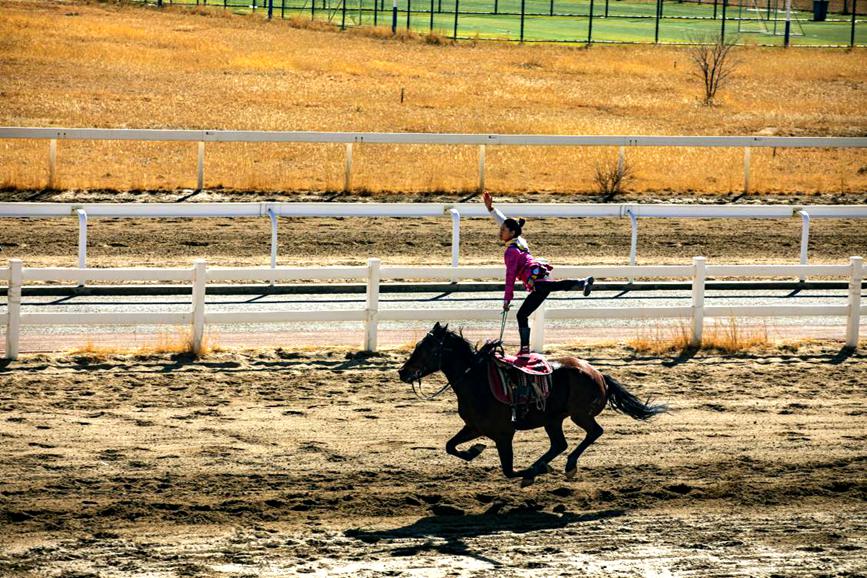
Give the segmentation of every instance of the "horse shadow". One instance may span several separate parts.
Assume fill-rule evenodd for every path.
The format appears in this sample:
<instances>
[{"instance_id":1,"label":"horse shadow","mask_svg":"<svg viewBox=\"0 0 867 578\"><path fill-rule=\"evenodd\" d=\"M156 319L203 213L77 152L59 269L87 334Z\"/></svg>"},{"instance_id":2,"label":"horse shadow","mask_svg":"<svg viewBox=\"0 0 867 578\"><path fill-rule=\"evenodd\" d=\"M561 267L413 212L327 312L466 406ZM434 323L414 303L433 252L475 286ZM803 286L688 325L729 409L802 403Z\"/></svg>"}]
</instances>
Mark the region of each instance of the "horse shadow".
<instances>
[{"instance_id":1,"label":"horse shadow","mask_svg":"<svg viewBox=\"0 0 867 578\"><path fill-rule=\"evenodd\" d=\"M500 514L493 508L487 513L461 516L451 515L434 515L421 518L408 525L384 530L349 529L343 533L347 536L365 543L385 546L384 553L393 556L415 556L426 552L469 557L501 568L503 563L472 550L465 540L500 533L520 534L545 530L561 529L571 525L607 519L626 515L624 510L612 509L583 514L566 512L561 514L520 509ZM416 540L413 544L406 545L407 540ZM389 542L396 542L395 547L389 547Z\"/></svg>"}]
</instances>

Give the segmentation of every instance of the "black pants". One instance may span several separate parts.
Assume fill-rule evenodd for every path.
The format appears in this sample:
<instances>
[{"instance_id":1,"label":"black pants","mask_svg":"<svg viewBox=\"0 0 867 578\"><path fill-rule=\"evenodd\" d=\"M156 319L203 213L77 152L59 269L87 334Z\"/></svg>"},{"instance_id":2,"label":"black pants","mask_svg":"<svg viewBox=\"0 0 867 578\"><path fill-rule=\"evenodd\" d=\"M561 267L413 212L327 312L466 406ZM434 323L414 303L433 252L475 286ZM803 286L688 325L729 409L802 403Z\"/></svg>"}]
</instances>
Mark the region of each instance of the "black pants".
<instances>
[{"instance_id":1,"label":"black pants","mask_svg":"<svg viewBox=\"0 0 867 578\"><path fill-rule=\"evenodd\" d=\"M528 317L541 305L551 292L571 290L581 283L579 280L572 280L550 281L541 280L536 282L535 288L525 299L518 311L516 315L519 327L529 328Z\"/></svg>"}]
</instances>

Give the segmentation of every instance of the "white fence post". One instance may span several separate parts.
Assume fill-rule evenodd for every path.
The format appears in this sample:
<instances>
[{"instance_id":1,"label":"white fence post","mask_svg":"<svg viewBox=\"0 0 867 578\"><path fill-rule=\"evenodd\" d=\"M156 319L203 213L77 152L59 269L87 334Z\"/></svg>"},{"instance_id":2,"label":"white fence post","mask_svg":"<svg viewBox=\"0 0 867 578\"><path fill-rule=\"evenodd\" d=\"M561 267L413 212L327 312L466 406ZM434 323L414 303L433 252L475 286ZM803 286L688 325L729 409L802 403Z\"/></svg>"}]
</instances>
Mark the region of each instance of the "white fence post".
<instances>
[{"instance_id":1,"label":"white fence post","mask_svg":"<svg viewBox=\"0 0 867 578\"><path fill-rule=\"evenodd\" d=\"M49 166L48 189L54 189L56 184L56 172L57 150L57 139L50 139L49 150Z\"/></svg>"},{"instance_id":2,"label":"white fence post","mask_svg":"<svg viewBox=\"0 0 867 578\"><path fill-rule=\"evenodd\" d=\"M9 262L9 268L7 300L6 354L5 352L5 358L11 360L17 359L19 351L20 323L21 296L22 290L22 261L19 259L11 259Z\"/></svg>"},{"instance_id":3,"label":"white fence post","mask_svg":"<svg viewBox=\"0 0 867 578\"><path fill-rule=\"evenodd\" d=\"M345 163L344 184L343 191L348 193L351 189L351 179L353 156L353 143L346 143Z\"/></svg>"},{"instance_id":4,"label":"white fence post","mask_svg":"<svg viewBox=\"0 0 867 578\"><path fill-rule=\"evenodd\" d=\"M632 209L627 209L627 213L630 218L631 226L631 238L630 247L629 266L636 266L637 254L638 226L637 217ZM631 284L634 280L634 277L630 276L628 280Z\"/></svg>"},{"instance_id":5,"label":"white fence post","mask_svg":"<svg viewBox=\"0 0 867 578\"><path fill-rule=\"evenodd\" d=\"M543 302L535 312L533 318L531 336L531 347L533 351L540 353L544 352L545 313L545 303Z\"/></svg>"},{"instance_id":6,"label":"white fence post","mask_svg":"<svg viewBox=\"0 0 867 578\"><path fill-rule=\"evenodd\" d=\"M267 213L269 217L271 226L271 268L276 269L278 246L278 223L276 215L273 208L268 208ZM275 278L271 277L270 285L275 285Z\"/></svg>"},{"instance_id":7,"label":"white fence post","mask_svg":"<svg viewBox=\"0 0 867 578\"><path fill-rule=\"evenodd\" d=\"M198 143L197 168L197 191L202 191L204 187L204 171L205 149L205 144L203 140Z\"/></svg>"},{"instance_id":8,"label":"white fence post","mask_svg":"<svg viewBox=\"0 0 867 578\"><path fill-rule=\"evenodd\" d=\"M620 145L618 155L618 162L617 167L618 175L623 175L625 167L625 147Z\"/></svg>"},{"instance_id":9,"label":"white fence post","mask_svg":"<svg viewBox=\"0 0 867 578\"><path fill-rule=\"evenodd\" d=\"M699 347L702 341L704 317L704 299L706 275L706 262L705 257L694 257L693 262L694 266L692 296L692 328L690 345L694 347Z\"/></svg>"},{"instance_id":10,"label":"white fence post","mask_svg":"<svg viewBox=\"0 0 867 578\"><path fill-rule=\"evenodd\" d=\"M86 211L82 209L76 209L76 213L78 217L79 223L78 257L78 265L80 269L85 269L87 266L87 225L88 223ZM86 280L82 278L79 283L79 286L85 286Z\"/></svg>"},{"instance_id":11,"label":"white fence post","mask_svg":"<svg viewBox=\"0 0 867 578\"><path fill-rule=\"evenodd\" d=\"M452 243L451 266L455 269L459 266L460 242L460 223L461 217L459 212L455 209L450 209L450 212L452 220ZM458 280L456 269L452 276L452 282L457 282Z\"/></svg>"},{"instance_id":12,"label":"white fence post","mask_svg":"<svg viewBox=\"0 0 867 578\"><path fill-rule=\"evenodd\" d=\"M750 147L744 147L744 186L743 190L744 194L749 194L750 190L750 171L751 149Z\"/></svg>"},{"instance_id":13,"label":"white fence post","mask_svg":"<svg viewBox=\"0 0 867 578\"><path fill-rule=\"evenodd\" d=\"M365 329L364 351L376 351L377 347L377 323L380 277L380 267L381 263L380 259L370 258L368 262L367 297L367 317Z\"/></svg>"},{"instance_id":14,"label":"white fence post","mask_svg":"<svg viewBox=\"0 0 867 578\"><path fill-rule=\"evenodd\" d=\"M863 261L861 256L854 256L850 258L851 274L849 286L847 326L846 341L846 347L853 349L857 347L859 339L859 332L862 284L863 278Z\"/></svg>"},{"instance_id":15,"label":"white fence post","mask_svg":"<svg viewBox=\"0 0 867 578\"><path fill-rule=\"evenodd\" d=\"M478 190L482 193L485 189L486 155L486 145L482 144L483 145L479 145L479 179Z\"/></svg>"},{"instance_id":16,"label":"white fence post","mask_svg":"<svg viewBox=\"0 0 867 578\"><path fill-rule=\"evenodd\" d=\"M798 212L802 218L802 228L800 254L800 264L806 266L808 263L808 251L810 227L810 216L806 211L802 210ZM799 277L802 282L806 280L806 276L804 275Z\"/></svg>"},{"instance_id":17,"label":"white fence post","mask_svg":"<svg viewBox=\"0 0 867 578\"><path fill-rule=\"evenodd\" d=\"M207 274L206 263L204 259L198 259L194 262L193 273L192 312L192 320L191 324L192 336L192 352L197 355L201 354L202 349L204 330L205 296L206 292Z\"/></svg>"}]
</instances>

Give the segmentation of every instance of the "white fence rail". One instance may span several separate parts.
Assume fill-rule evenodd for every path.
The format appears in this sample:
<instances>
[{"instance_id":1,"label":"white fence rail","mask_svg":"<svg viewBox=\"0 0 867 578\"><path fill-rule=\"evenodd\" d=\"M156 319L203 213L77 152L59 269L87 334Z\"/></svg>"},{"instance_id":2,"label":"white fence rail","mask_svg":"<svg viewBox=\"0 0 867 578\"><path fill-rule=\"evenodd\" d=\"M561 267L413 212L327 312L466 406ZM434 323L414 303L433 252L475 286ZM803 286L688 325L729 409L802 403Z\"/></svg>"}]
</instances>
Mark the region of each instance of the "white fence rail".
<instances>
[{"instance_id":1,"label":"white fence rail","mask_svg":"<svg viewBox=\"0 0 867 578\"><path fill-rule=\"evenodd\" d=\"M78 260L81 270L87 267L88 218L269 218L271 230L270 263L276 269L278 258L278 217L350 217L431 218L450 216L452 223L451 266L459 267L461 222L463 218L488 218L488 211L480 203L291 203L287 202L213 203L46 203L0 202L0 218L76 218L79 226ZM572 204L538 203L515 204L503 203L498 205L505 213L538 218L629 218L631 225L629 265L637 263L638 221L644 218L691 218L714 219L720 218L781 219L800 218L802 223L800 251L800 263L807 266L810 224L813 219L867 219L867 205L817 205L795 206L776 205L656 204ZM443 279L457 280L454 271ZM79 283L84 284L87 279L81 278Z\"/></svg>"},{"instance_id":2,"label":"white fence rail","mask_svg":"<svg viewBox=\"0 0 867 578\"><path fill-rule=\"evenodd\" d=\"M199 259L191 269L118 269L24 268L20 260L12 259L7 268L0 268L0 276L9 280L7 310L0 317L0 322L6 326L6 358L16 360L19 350L20 327L24 326L81 325L188 325L191 330L193 349L201 350L205 327L209 324L356 321L364 324L365 334L362 348L376 350L378 323L382 321L495 320L502 314L499 309L472 310L453 308L379 310L379 289L382 279L450 279L456 274L463 279L500 279L502 267L462 267L456 270L446 267L382 267L379 259L370 259L366 267L268 268L207 268L205 261ZM540 307L534 315L533 348L543 350L545 319L637 319L682 318L691 320L691 341L694 346L701 343L705 317L766 317L845 316L847 320L845 344L853 349L858 343L860 318L867 308L861 305L862 257L851 257L849 264L805 267L800 265L706 265L704 257L695 257L692 266L558 267L562 275L583 276L591 273L598 277L627 278L634 276L661 278L692 278L692 305L670 307L630 307L573 309ZM21 313L21 288L26 281L71 280L97 279L114 281L159 280L190 281L193 287L190 311L181 313ZM290 280L365 279L368 285L366 305L363 309L339 310L229 312L208 312L205 305L206 285L211 281L271 279ZM704 288L707 277L760 276L818 275L849 278L847 305L809 305L705 306Z\"/></svg>"},{"instance_id":3,"label":"white fence rail","mask_svg":"<svg viewBox=\"0 0 867 578\"><path fill-rule=\"evenodd\" d=\"M744 149L744 192L749 192L751 147L796 148L867 148L867 137L772 137L750 136L614 136L503 134L411 133L310 132L296 131L238 131L214 130L126 129L16 127L0 127L0 139L26 139L49 140L49 189L54 187L57 171L57 140L95 140L189 142L197 143L197 191L204 188L205 142L243 142L345 144L344 190L349 190L351 186L353 144L399 144L458 145L479 147L478 188L484 189L486 146L620 146L619 163L624 163L626 147L720 147Z\"/></svg>"}]
</instances>

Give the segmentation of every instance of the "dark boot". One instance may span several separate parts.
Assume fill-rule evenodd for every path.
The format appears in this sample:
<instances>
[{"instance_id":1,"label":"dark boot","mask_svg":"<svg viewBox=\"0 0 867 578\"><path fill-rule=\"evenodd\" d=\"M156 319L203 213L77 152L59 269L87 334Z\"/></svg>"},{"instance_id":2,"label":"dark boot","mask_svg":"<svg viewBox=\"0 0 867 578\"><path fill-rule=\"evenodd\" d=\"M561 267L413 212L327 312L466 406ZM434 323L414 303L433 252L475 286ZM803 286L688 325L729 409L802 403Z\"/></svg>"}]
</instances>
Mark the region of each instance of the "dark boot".
<instances>
[{"instance_id":1,"label":"dark boot","mask_svg":"<svg viewBox=\"0 0 867 578\"><path fill-rule=\"evenodd\" d=\"M530 353L529 343L530 339L530 327L519 327L520 345L520 349L518 355L526 355Z\"/></svg>"},{"instance_id":2,"label":"dark boot","mask_svg":"<svg viewBox=\"0 0 867 578\"><path fill-rule=\"evenodd\" d=\"M593 276L590 276L583 280L583 296L589 296L592 290L595 280Z\"/></svg>"}]
</instances>

